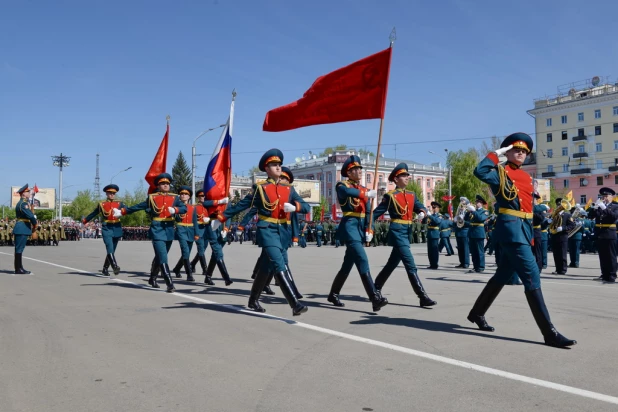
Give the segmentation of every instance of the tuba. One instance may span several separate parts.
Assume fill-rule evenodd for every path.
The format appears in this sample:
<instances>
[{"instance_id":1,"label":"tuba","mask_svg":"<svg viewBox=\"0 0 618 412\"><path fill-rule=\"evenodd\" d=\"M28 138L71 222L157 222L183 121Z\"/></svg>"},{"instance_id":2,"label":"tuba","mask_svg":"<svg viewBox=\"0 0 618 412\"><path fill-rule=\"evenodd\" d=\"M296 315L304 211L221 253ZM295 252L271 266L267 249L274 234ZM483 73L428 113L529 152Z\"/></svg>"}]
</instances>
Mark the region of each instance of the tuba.
<instances>
[{"instance_id":1,"label":"tuba","mask_svg":"<svg viewBox=\"0 0 618 412\"><path fill-rule=\"evenodd\" d=\"M465 197L460 197L460 202L457 210L455 216L454 220L458 228L462 228L464 225L464 216L468 206L471 202Z\"/></svg>"},{"instance_id":2,"label":"tuba","mask_svg":"<svg viewBox=\"0 0 618 412\"><path fill-rule=\"evenodd\" d=\"M582 222L577 220L580 216L581 215L583 210L579 204L577 204L574 211L572 215L572 218L575 223L575 227L570 231L569 230L568 236L569 238L573 236L576 232L578 232L583 224Z\"/></svg>"},{"instance_id":3,"label":"tuba","mask_svg":"<svg viewBox=\"0 0 618 412\"><path fill-rule=\"evenodd\" d=\"M562 199L560 205L556 207L556 208L552 214L551 217L552 220L549 226L549 230L551 234L556 234L556 228L563 226L562 217L559 213L566 210L567 211L571 209L571 205L569 201L565 199Z\"/></svg>"}]
</instances>

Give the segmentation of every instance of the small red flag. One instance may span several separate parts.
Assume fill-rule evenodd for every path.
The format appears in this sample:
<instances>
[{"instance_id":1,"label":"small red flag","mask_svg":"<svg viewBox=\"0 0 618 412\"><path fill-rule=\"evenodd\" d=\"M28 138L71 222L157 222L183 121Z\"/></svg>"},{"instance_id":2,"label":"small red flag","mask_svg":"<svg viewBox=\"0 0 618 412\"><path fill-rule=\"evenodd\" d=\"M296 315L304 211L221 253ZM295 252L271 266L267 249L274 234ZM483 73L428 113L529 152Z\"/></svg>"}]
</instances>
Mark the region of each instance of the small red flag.
<instances>
[{"instance_id":1,"label":"small red flag","mask_svg":"<svg viewBox=\"0 0 618 412\"><path fill-rule=\"evenodd\" d=\"M332 207L331 208L331 217L333 221L337 221L338 219L337 214L337 210L336 203L333 203Z\"/></svg>"},{"instance_id":2,"label":"small red flag","mask_svg":"<svg viewBox=\"0 0 618 412\"><path fill-rule=\"evenodd\" d=\"M39 192L39 190L36 184L36 182L33 188L33 191L35 194Z\"/></svg>"},{"instance_id":3,"label":"small red flag","mask_svg":"<svg viewBox=\"0 0 618 412\"><path fill-rule=\"evenodd\" d=\"M154 183L154 179L161 173L165 173L166 169L167 159L168 146L169 132L169 124L168 122L166 132L162 140L158 150L148 171L145 177L145 179L149 185L148 194L152 193L157 189Z\"/></svg>"},{"instance_id":4,"label":"small red flag","mask_svg":"<svg viewBox=\"0 0 618 412\"><path fill-rule=\"evenodd\" d=\"M335 123L359 120L383 118L387 93L392 48L389 48L320 77L312 85L298 101L269 111L266 115L263 126L264 131L276 132L289 130L314 125Z\"/></svg>"},{"instance_id":5,"label":"small red flag","mask_svg":"<svg viewBox=\"0 0 618 412\"><path fill-rule=\"evenodd\" d=\"M324 221L324 209L322 206L321 210L320 219L321 222Z\"/></svg>"}]
</instances>

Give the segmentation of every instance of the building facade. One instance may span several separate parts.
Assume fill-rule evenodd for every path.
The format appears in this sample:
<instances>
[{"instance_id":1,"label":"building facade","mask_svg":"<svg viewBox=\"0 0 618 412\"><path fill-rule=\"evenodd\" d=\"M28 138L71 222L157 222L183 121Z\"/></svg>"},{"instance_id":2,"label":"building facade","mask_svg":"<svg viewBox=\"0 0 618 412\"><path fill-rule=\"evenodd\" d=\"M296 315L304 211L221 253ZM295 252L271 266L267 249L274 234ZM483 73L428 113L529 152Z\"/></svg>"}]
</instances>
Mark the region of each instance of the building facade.
<instances>
[{"instance_id":1,"label":"building facade","mask_svg":"<svg viewBox=\"0 0 618 412\"><path fill-rule=\"evenodd\" d=\"M536 177L551 179L554 189L572 191L576 203L584 204L590 199L596 200L600 188L604 186L615 186L618 182L618 82L611 82L607 79L593 78L557 87L559 94L534 100L534 108L527 112L535 118L536 144Z\"/></svg>"}]
</instances>

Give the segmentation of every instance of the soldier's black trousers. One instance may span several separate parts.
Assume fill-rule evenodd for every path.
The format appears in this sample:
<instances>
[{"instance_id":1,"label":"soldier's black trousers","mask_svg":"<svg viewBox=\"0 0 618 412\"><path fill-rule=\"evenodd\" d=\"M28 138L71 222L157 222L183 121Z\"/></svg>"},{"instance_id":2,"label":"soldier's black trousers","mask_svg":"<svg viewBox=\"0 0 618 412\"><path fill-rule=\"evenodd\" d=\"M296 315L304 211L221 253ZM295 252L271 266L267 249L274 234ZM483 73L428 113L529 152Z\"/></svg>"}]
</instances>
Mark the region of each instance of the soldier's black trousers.
<instances>
[{"instance_id":1,"label":"soldier's black trousers","mask_svg":"<svg viewBox=\"0 0 618 412\"><path fill-rule=\"evenodd\" d=\"M543 266L543 249L542 238L539 231L539 236L535 236L534 239L534 243L533 250L535 257L536 262L539 269L539 271L541 271Z\"/></svg>"},{"instance_id":2,"label":"soldier's black trousers","mask_svg":"<svg viewBox=\"0 0 618 412\"><path fill-rule=\"evenodd\" d=\"M616 240L612 239L597 239L597 245L599 258L601 269L603 279L609 281L616 280L617 274L616 275L617 269L616 252L617 254Z\"/></svg>"},{"instance_id":3,"label":"soldier's black trousers","mask_svg":"<svg viewBox=\"0 0 618 412\"><path fill-rule=\"evenodd\" d=\"M552 251L556 268L556 272L560 274L566 274L567 270L567 262L568 240L568 236L564 235L556 235L558 234L552 236Z\"/></svg>"},{"instance_id":4,"label":"soldier's black trousers","mask_svg":"<svg viewBox=\"0 0 618 412\"><path fill-rule=\"evenodd\" d=\"M468 237L456 237L456 241L458 252L458 256L460 264L467 268L469 266L470 260L469 256L470 254L468 241Z\"/></svg>"},{"instance_id":5,"label":"soldier's black trousers","mask_svg":"<svg viewBox=\"0 0 618 412\"><path fill-rule=\"evenodd\" d=\"M574 264L578 266L579 266L580 255L581 249L581 245L582 241L577 239L569 238L568 241L568 247L570 264Z\"/></svg>"}]
</instances>

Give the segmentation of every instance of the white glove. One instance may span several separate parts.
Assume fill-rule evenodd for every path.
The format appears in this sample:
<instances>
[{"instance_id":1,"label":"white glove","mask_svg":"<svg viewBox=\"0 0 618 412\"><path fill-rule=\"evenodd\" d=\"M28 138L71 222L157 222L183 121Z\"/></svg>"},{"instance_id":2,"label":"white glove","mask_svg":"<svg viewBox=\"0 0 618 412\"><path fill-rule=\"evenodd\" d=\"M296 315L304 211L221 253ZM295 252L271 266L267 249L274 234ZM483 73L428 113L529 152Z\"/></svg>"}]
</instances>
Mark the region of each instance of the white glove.
<instances>
[{"instance_id":1,"label":"white glove","mask_svg":"<svg viewBox=\"0 0 618 412\"><path fill-rule=\"evenodd\" d=\"M218 203L219 204L228 204L229 202L229 197L225 197L225 198L219 200Z\"/></svg>"},{"instance_id":2,"label":"white glove","mask_svg":"<svg viewBox=\"0 0 618 412\"><path fill-rule=\"evenodd\" d=\"M377 191L375 190L367 190L366 193L366 197L369 198L376 198L377 196Z\"/></svg>"},{"instance_id":3,"label":"white glove","mask_svg":"<svg viewBox=\"0 0 618 412\"><path fill-rule=\"evenodd\" d=\"M168 207L168 212L171 214L169 215L174 215L176 212L174 207Z\"/></svg>"},{"instance_id":4,"label":"white glove","mask_svg":"<svg viewBox=\"0 0 618 412\"><path fill-rule=\"evenodd\" d=\"M296 247L298 246L298 242L293 242L293 246Z\"/></svg>"},{"instance_id":5,"label":"white glove","mask_svg":"<svg viewBox=\"0 0 618 412\"><path fill-rule=\"evenodd\" d=\"M600 204L598 205L601 210L605 210L606 208L606 207L605 203L601 202L602 203L598 203Z\"/></svg>"},{"instance_id":6,"label":"white glove","mask_svg":"<svg viewBox=\"0 0 618 412\"><path fill-rule=\"evenodd\" d=\"M114 208L113 211L113 217L118 218L122 216L122 214L121 210L120 210L116 208Z\"/></svg>"},{"instance_id":7,"label":"white glove","mask_svg":"<svg viewBox=\"0 0 618 412\"><path fill-rule=\"evenodd\" d=\"M227 237L228 231L227 229L223 229L221 232L221 235L222 239L226 239Z\"/></svg>"},{"instance_id":8,"label":"white glove","mask_svg":"<svg viewBox=\"0 0 618 412\"><path fill-rule=\"evenodd\" d=\"M236 231L236 236L241 237L243 236L243 231L239 230Z\"/></svg>"},{"instance_id":9,"label":"white glove","mask_svg":"<svg viewBox=\"0 0 618 412\"><path fill-rule=\"evenodd\" d=\"M472 212L476 211L476 207L473 205L470 204L467 206L467 210L471 212Z\"/></svg>"},{"instance_id":10,"label":"white glove","mask_svg":"<svg viewBox=\"0 0 618 412\"><path fill-rule=\"evenodd\" d=\"M369 232L366 232L366 242L371 242L371 241L373 238L373 234Z\"/></svg>"},{"instance_id":11,"label":"white glove","mask_svg":"<svg viewBox=\"0 0 618 412\"><path fill-rule=\"evenodd\" d=\"M36 220L37 218L36 214L35 213L34 215L33 215Z\"/></svg>"},{"instance_id":12,"label":"white glove","mask_svg":"<svg viewBox=\"0 0 618 412\"><path fill-rule=\"evenodd\" d=\"M425 213L421 211L421 212L417 214L418 219L422 219L425 218Z\"/></svg>"},{"instance_id":13,"label":"white glove","mask_svg":"<svg viewBox=\"0 0 618 412\"><path fill-rule=\"evenodd\" d=\"M556 228L556 232L561 232L563 230L562 226L560 226Z\"/></svg>"},{"instance_id":14,"label":"white glove","mask_svg":"<svg viewBox=\"0 0 618 412\"><path fill-rule=\"evenodd\" d=\"M296 206L292 204L288 203L284 203L284 207L283 208L285 213L291 212L295 212L296 210Z\"/></svg>"},{"instance_id":15,"label":"white glove","mask_svg":"<svg viewBox=\"0 0 618 412\"><path fill-rule=\"evenodd\" d=\"M504 154L508 151L513 148L513 145L509 145L508 147L498 149L493 153L496 153L496 155L500 156Z\"/></svg>"},{"instance_id":16,"label":"white glove","mask_svg":"<svg viewBox=\"0 0 618 412\"><path fill-rule=\"evenodd\" d=\"M562 215L564 212L564 210L563 210L559 212L559 215Z\"/></svg>"},{"instance_id":17,"label":"white glove","mask_svg":"<svg viewBox=\"0 0 618 412\"><path fill-rule=\"evenodd\" d=\"M211 219L209 217L205 216L204 218L203 216L203 222L207 224L209 223Z\"/></svg>"},{"instance_id":18,"label":"white glove","mask_svg":"<svg viewBox=\"0 0 618 412\"><path fill-rule=\"evenodd\" d=\"M211 223L212 230L216 230L221 226L221 222L217 219L216 219Z\"/></svg>"}]
</instances>

